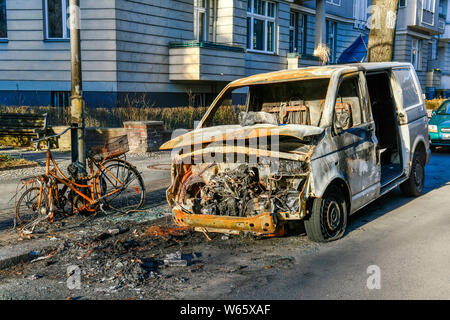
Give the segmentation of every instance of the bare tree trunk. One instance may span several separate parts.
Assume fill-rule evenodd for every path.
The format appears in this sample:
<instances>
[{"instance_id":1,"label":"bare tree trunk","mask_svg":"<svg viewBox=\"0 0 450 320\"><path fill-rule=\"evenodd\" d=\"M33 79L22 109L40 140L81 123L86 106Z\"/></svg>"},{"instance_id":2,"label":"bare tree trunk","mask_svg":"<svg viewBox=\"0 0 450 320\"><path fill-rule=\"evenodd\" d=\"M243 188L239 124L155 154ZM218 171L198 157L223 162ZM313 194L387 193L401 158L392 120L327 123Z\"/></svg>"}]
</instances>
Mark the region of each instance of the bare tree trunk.
<instances>
[{"instance_id":1,"label":"bare tree trunk","mask_svg":"<svg viewBox=\"0 0 450 320\"><path fill-rule=\"evenodd\" d=\"M368 45L368 51L367 62L375 62L392 61L393 57L395 30L398 8L398 0L373 0L372 15L370 25L370 31Z\"/></svg>"}]
</instances>

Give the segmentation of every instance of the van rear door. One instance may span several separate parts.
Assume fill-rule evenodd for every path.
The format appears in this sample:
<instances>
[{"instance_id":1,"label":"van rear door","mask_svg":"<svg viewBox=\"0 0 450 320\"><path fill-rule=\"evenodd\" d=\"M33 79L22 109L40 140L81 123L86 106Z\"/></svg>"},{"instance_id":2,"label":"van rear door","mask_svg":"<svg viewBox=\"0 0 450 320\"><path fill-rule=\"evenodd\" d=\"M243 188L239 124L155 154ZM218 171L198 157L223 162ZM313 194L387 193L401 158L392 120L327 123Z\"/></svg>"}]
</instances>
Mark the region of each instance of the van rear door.
<instances>
[{"instance_id":1,"label":"van rear door","mask_svg":"<svg viewBox=\"0 0 450 320\"><path fill-rule=\"evenodd\" d=\"M402 151L403 167L405 173L410 171L409 164L412 155L411 154L414 150L417 137L421 136L426 137L424 143L428 146L428 130L427 132L428 121L426 109L421 88L415 71L411 65L410 67L400 67L392 69L391 78L391 83L397 110L399 129L403 147Z\"/></svg>"},{"instance_id":2,"label":"van rear door","mask_svg":"<svg viewBox=\"0 0 450 320\"><path fill-rule=\"evenodd\" d=\"M411 67L401 67L397 68L393 68L391 75L391 84L397 109L398 121L400 125L403 125L414 121L427 115L423 98L422 92L415 70Z\"/></svg>"}]
</instances>

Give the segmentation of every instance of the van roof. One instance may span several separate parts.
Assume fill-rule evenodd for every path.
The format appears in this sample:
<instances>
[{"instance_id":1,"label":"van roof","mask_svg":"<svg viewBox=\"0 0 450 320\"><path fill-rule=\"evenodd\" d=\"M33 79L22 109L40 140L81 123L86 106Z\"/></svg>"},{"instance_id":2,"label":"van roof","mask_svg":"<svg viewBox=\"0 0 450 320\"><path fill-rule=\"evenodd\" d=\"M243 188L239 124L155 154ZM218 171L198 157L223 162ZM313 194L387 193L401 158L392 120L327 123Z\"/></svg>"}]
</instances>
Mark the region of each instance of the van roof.
<instances>
[{"instance_id":1,"label":"van roof","mask_svg":"<svg viewBox=\"0 0 450 320\"><path fill-rule=\"evenodd\" d=\"M326 78L331 77L333 73L339 70L346 70L351 71L362 70L367 71L374 70L389 69L395 67L410 67L411 63L389 62L374 62L372 63L360 63L344 64L308 67L290 70L284 70L259 74L236 80L230 83L230 87L237 87L267 83L309 79Z\"/></svg>"}]
</instances>

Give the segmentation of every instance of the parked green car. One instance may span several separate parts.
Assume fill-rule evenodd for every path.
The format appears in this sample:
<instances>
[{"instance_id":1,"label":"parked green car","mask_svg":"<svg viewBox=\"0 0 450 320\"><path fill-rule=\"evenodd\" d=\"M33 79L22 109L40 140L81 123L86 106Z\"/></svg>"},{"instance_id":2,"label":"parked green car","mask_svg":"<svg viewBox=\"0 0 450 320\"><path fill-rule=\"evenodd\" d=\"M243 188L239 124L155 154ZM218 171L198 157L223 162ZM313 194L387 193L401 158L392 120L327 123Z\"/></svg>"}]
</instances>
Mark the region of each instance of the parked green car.
<instances>
[{"instance_id":1,"label":"parked green car","mask_svg":"<svg viewBox=\"0 0 450 320\"><path fill-rule=\"evenodd\" d=\"M437 109L432 112L432 116L429 122L428 129L430 137L430 148L433 152L437 146L450 146L450 100L445 100Z\"/></svg>"}]
</instances>

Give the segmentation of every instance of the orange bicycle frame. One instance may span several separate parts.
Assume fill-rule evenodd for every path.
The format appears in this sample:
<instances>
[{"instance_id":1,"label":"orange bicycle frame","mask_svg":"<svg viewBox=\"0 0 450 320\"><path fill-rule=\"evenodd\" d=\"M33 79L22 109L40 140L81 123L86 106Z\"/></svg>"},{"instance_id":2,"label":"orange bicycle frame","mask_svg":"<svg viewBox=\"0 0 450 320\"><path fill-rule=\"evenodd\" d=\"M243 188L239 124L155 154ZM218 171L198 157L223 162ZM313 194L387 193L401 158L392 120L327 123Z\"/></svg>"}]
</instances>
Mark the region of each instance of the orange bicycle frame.
<instances>
[{"instance_id":1,"label":"orange bicycle frame","mask_svg":"<svg viewBox=\"0 0 450 320\"><path fill-rule=\"evenodd\" d=\"M80 196L88 202L90 206L93 206L103 199L121 191L121 189L116 189L103 196L96 198L96 196L99 192L99 181L100 173L104 170L110 174L117 182L123 185L124 184L100 162L95 161L94 159L90 159L89 165L90 169L90 178L87 180L91 180L91 184L81 184L74 181L67 177L62 173L53 157L50 149L47 149L46 162L46 175L51 176L56 180L57 184L63 184L78 195ZM78 188L89 188L91 197L78 190ZM86 209L90 211L96 211L96 209L92 209L88 206L84 206L78 210ZM53 186L50 186L49 201L51 204ZM94 164L99 168L94 176ZM54 168L50 170L50 161Z\"/></svg>"}]
</instances>

